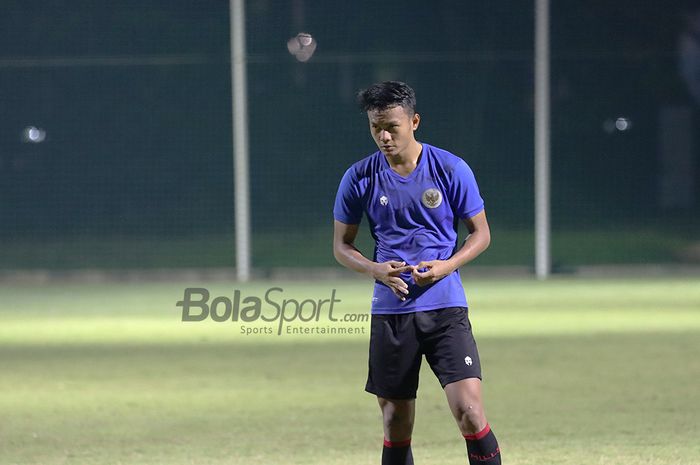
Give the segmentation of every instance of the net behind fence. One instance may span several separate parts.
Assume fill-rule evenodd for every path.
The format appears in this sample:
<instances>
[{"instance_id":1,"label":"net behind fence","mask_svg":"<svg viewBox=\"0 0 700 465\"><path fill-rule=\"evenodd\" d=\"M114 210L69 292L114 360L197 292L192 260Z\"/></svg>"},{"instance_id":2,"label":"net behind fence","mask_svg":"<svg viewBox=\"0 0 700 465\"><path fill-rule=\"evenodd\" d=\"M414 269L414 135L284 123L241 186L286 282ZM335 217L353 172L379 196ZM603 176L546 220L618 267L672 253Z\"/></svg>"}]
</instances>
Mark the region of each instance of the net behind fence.
<instances>
[{"instance_id":1,"label":"net behind fence","mask_svg":"<svg viewBox=\"0 0 700 465\"><path fill-rule=\"evenodd\" d=\"M4 47L0 59L0 216L0 268L12 269L219 267L235 265L228 2L210 2L205 6L173 1L87 5L70 9L12 1L1 21ZM533 260L533 2L407 2L388 2L391 20L379 20L374 2L247 1L248 72L253 266L258 269L335 266L331 248L333 199L341 176L351 164L375 150L366 119L353 102L356 91L378 80L400 79L415 87L422 121L416 138L461 155L476 172L493 232L492 246L475 265L531 265ZM700 153L698 101L693 98L700 62L694 7L678 2L642 6L625 0L608 9L605 3L556 2L552 8L552 177L553 255L556 270L587 264L691 263L698 261ZM287 41L301 31L311 34L317 46L309 60L302 63L289 53ZM371 256L371 241L363 224L360 247Z\"/></svg>"}]
</instances>

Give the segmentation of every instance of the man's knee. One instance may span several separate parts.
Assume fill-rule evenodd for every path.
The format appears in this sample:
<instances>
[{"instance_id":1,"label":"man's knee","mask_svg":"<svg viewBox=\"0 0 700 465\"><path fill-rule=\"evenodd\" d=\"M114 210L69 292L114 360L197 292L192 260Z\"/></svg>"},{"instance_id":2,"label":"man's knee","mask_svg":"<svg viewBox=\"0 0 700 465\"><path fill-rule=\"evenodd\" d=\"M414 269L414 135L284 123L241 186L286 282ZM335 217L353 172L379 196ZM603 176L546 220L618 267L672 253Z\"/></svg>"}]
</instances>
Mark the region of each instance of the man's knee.
<instances>
[{"instance_id":1,"label":"man's knee","mask_svg":"<svg viewBox=\"0 0 700 465\"><path fill-rule=\"evenodd\" d=\"M384 428L389 440L400 440L407 439L411 434L413 426L415 409L414 400L391 400L382 398L378 398L380 408L382 412Z\"/></svg>"},{"instance_id":2,"label":"man's knee","mask_svg":"<svg viewBox=\"0 0 700 465\"><path fill-rule=\"evenodd\" d=\"M450 407L462 433L467 434L473 434L482 430L487 425L481 398L481 388L480 381L476 379L467 379L444 386Z\"/></svg>"},{"instance_id":3,"label":"man's knee","mask_svg":"<svg viewBox=\"0 0 700 465\"><path fill-rule=\"evenodd\" d=\"M466 433L475 433L481 430L485 425L485 417L483 407L480 402L467 400L465 400L455 405L453 413L459 424L461 430Z\"/></svg>"}]
</instances>

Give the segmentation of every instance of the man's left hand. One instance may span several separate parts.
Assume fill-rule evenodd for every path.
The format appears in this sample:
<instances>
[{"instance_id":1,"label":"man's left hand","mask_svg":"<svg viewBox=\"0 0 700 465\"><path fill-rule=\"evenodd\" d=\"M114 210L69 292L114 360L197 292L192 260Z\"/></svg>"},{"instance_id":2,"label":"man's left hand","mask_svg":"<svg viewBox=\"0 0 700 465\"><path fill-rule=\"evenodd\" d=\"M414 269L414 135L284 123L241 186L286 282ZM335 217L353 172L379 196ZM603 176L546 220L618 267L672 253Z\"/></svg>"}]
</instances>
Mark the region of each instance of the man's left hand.
<instances>
[{"instance_id":1,"label":"man's left hand","mask_svg":"<svg viewBox=\"0 0 700 465\"><path fill-rule=\"evenodd\" d=\"M419 286L425 286L433 283L452 273L454 269L447 260L432 260L430 261L422 261L416 266L412 272L412 276L415 283Z\"/></svg>"}]
</instances>

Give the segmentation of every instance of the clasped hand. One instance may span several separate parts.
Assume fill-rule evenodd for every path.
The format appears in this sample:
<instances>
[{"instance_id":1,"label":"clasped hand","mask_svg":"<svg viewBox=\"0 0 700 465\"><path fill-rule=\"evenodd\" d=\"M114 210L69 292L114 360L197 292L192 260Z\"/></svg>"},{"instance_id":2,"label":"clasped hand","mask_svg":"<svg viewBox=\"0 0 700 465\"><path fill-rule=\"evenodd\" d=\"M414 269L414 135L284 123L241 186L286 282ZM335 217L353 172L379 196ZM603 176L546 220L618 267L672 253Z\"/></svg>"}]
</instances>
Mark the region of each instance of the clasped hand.
<instances>
[{"instance_id":1,"label":"clasped hand","mask_svg":"<svg viewBox=\"0 0 700 465\"><path fill-rule=\"evenodd\" d=\"M388 286L392 291L400 300L405 301L408 294L408 284L399 276L403 273L410 272L414 281L417 285L422 287L435 282L450 274L454 270L446 260L440 260L422 261L416 265L409 265L404 262L392 261L394 260L376 264L373 270L373 277Z\"/></svg>"}]
</instances>

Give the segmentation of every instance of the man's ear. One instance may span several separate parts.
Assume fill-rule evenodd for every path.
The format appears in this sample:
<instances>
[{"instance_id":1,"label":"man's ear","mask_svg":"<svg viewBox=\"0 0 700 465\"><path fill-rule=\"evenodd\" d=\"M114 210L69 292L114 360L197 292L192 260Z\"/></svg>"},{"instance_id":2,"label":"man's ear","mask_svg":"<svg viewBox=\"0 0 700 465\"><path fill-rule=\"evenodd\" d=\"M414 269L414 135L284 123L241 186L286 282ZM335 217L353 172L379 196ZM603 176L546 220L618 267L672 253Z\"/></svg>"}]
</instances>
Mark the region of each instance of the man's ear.
<instances>
[{"instance_id":1,"label":"man's ear","mask_svg":"<svg viewBox=\"0 0 700 465\"><path fill-rule=\"evenodd\" d=\"M420 123L420 116L418 113L414 113L413 117L412 118L412 126L414 131L417 130Z\"/></svg>"}]
</instances>

